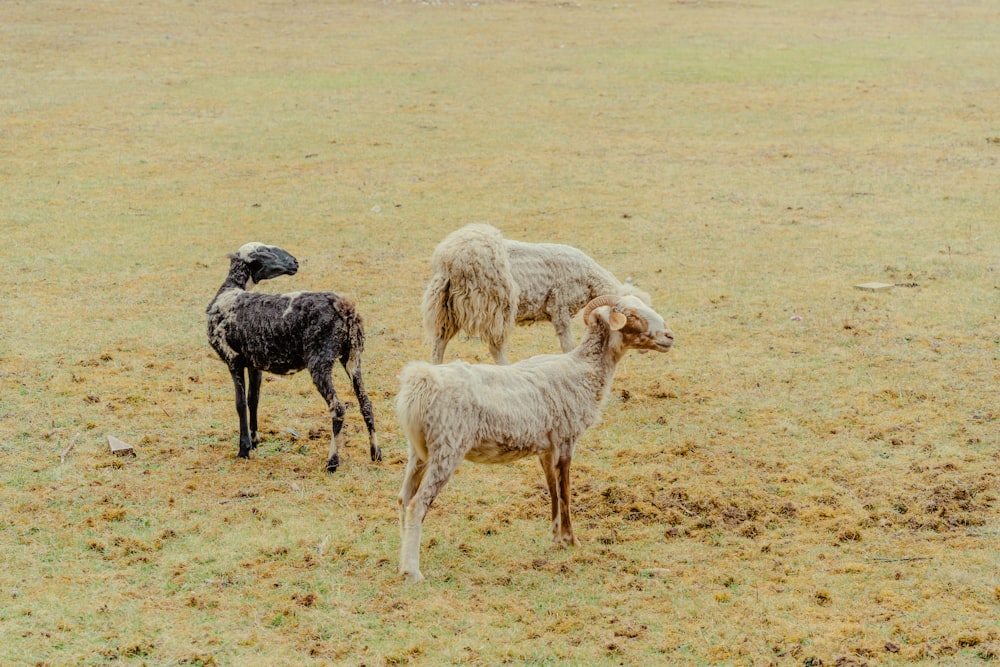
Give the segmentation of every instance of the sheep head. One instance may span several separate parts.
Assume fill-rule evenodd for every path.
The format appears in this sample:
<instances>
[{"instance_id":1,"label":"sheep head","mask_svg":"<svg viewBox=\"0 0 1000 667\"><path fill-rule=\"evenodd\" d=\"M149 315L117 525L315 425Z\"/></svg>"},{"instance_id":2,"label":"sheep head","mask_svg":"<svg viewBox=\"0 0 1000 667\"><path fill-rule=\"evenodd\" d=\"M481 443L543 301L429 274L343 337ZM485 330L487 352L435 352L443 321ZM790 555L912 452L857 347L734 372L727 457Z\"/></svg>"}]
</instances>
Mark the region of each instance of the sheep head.
<instances>
[{"instance_id":1,"label":"sheep head","mask_svg":"<svg viewBox=\"0 0 1000 667\"><path fill-rule=\"evenodd\" d=\"M582 312L582 318L587 326L593 325L595 318L600 317L607 323L610 330L620 334L622 349L652 350L662 352L668 351L673 345L674 337L661 316L654 311L637 296L624 296L604 295L596 298L586 305Z\"/></svg>"},{"instance_id":2,"label":"sheep head","mask_svg":"<svg viewBox=\"0 0 1000 667\"><path fill-rule=\"evenodd\" d=\"M298 269L298 261L286 251L276 246L271 246L256 242L251 242L244 245L231 257L244 263L249 270L252 283L256 283L282 275L294 275Z\"/></svg>"}]
</instances>

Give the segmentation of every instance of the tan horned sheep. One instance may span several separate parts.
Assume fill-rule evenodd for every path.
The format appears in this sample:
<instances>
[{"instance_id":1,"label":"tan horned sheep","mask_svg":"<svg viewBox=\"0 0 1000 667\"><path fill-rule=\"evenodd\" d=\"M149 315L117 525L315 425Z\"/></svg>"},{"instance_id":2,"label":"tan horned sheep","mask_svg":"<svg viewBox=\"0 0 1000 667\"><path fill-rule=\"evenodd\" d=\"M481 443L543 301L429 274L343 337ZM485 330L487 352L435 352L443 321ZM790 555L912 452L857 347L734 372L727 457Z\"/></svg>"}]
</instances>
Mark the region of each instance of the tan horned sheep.
<instances>
[{"instance_id":1,"label":"tan horned sheep","mask_svg":"<svg viewBox=\"0 0 1000 667\"><path fill-rule=\"evenodd\" d=\"M409 458L398 501L401 536L400 573L416 582L423 578L419 568L420 529L427 510L464 459L482 463L505 463L532 455L540 457L552 504L552 534L555 545L577 545L570 521L570 466L577 438L597 421L609 393L617 364L628 349L669 351L674 337L660 316L635 296L604 295L588 303L582 314L587 330L579 346L568 353L539 355L511 365L469 364L460 360L440 366L418 361L407 364L402 371L396 405L398 418L409 443Z\"/></svg>"}]
</instances>

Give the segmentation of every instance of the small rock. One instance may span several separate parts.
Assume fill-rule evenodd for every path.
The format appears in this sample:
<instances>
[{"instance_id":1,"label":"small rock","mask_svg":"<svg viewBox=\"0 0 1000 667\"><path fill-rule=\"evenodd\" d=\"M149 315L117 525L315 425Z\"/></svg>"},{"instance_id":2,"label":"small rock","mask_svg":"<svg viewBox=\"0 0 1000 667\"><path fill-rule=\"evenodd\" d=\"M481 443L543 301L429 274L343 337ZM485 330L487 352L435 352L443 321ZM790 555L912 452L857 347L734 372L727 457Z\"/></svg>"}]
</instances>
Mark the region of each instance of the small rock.
<instances>
[{"instance_id":1,"label":"small rock","mask_svg":"<svg viewBox=\"0 0 1000 667\"><path fill-rule=\"evenodd\" d=\"M894 284L875 282L864 283L855 285L855 288L866 291L884 291L891 290L894 286Z\"/></svg>"},{"instance_id":2,"label":"small rock","mask_svg":"<svg viewBox=\"0 0 1000 667\"><path fill-rule=\"evenodd\" d=\"M136 454L132 446L109 434L107 437L111 452L118 456L122 456L126 455L135 456Z\"/></svg>"}]
</instances>

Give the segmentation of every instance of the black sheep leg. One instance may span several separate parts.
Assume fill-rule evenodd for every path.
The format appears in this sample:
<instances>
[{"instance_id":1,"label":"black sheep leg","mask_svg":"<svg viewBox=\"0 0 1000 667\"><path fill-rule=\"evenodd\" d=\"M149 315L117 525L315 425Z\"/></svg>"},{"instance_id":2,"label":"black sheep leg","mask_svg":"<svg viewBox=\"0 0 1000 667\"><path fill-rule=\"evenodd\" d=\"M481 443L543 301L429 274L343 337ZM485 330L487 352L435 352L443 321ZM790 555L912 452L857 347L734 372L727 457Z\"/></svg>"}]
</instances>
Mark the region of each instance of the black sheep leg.
<instances>
[{"instance_id":1,"label":"black sheep leg","mask_svg":"<svg viewBox=\"0 0 1000 667\"><path fill-rule=\"evenodd\" d=\"M339 456L340 436L344 419L345 409L335 392L331 376L332 364L324 364L320 366L309 368L314 384L327 403L331 415L332 425L331 447L326 465L327 472L336 472L340 461Z\"/></svg>"},{"instance_id":2,"label":"black sheep leg","mask_svg":"<svg viewBox=\"0 0 1000 667\"><path fill-rule=\"evenodd\" d=\"M346 365L345 366L351 380L354 392L358 400L360 410L364 418L368 431L370 443L370 455L372 461L382 461L382 453L380 449L375 431L375 426L372 405L364 387L360 364L359 360L352 374L348 369Z\"/></svg>"},{"instance_id":3,"label":"black sheep leg","mask_svg":"<svg viewBox=\"0 0 1000 667\"><path fill-rule=\"evenodd\" d=\"M250 444L251 448L255 448L259 445L258 424L258 407L262 377L262 371L252 368L248 369L249 379L248 404L249 412L249 428Z\"/></svg>"},{"instance_id":4,"label":"black sheep leg","mask_svg":"<svg viewBox=\"0 0 1000 667\"><path fill-rule=\"evenodd\" d=\"M239 451L238 456L241 458L249 458L249 453L252 446L249 431L247 416L247 406L246 389L244 377L244 367L230 368L235 390L235 404L239 420L240 432Z\"/></svg>"}]
</instances>

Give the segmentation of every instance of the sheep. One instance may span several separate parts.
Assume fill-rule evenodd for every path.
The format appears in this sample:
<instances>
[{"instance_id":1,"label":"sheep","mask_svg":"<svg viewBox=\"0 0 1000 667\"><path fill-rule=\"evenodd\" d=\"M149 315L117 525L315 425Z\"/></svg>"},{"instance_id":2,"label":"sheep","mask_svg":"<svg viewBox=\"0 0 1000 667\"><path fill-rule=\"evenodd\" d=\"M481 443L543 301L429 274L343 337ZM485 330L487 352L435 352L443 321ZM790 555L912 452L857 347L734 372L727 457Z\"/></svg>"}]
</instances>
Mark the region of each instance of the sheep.
<instances>
[{"instance_id":1,"label":"sheep","mask_svg":"<svg viewBox=\"0 0 1000 667\"><path fill-rule=\"evenodd\" d=\"M365 337L362 320L352 302L331 292L293 292L285 294L260 294L249 292L256 283L282 275L295 275L299 262L291 255L279 247L250 242L230 256L230 272L207 309L209 342L228 367L235 386L236 411L239 417L240 436L238 457L245 459L258 444L257 410L263 371L278 374L289 374L308 368L314 384L327 403L332 419L332 439L325 469L334 473L340 463L339 452L345 408L335 393L331 375L334 361L339 359L350 379L368 430L371 461L381 461L382 455L378 442L371 403L363 385L361 363ZM249 370L249 387L245 383L244 369Z\"/></svg>"},{"instance_id":2,"label":"sheep","mask_svg":"<svg viewBox=\"0 0 1000 667\"><path fill-rule=\"evenodd\" d=\"M623 283L579 249L567 245L527 243L504 239L499 230L489 224L473 223L452 232L439 243L432 255L433 274L423 294L422 309L425 330L432 346L431 362L442 364L447 343L461 330L487 343L495 363L507 365L506 341L515 324L551 320L563 352L569 352L575 345L571 327L572 315L598 295L637 296L646 306L652 306L649 295L628 282Z\"/></svg>"},{"instance_id":3,"label":"sheep","mask_svg":"<svg viewBox=\"0 0 1000 667\"><path fill-rule=\"evenodd\" d=\"M506 463L531 455L538 455L545 475L551 500L553 542L555 546L578 546L570 521L570 463L578 437L597 421L609 394L617 363L628 349L668 351L675 340L661 317L635 296L602 295L587 304L582 313L587 329L579 346L568 353L538 355L509 366L455 362L439 366L420 361L409 362L402 371L396 405L397 416L408 441L408 462L398 500L401 539L400 574L415 582L423 579L419 566L421 527L427 510L464 458L479 463Z\"/></svg>"}]
</instances>

